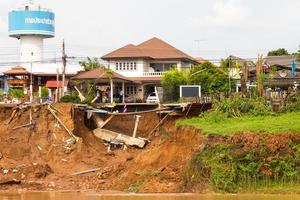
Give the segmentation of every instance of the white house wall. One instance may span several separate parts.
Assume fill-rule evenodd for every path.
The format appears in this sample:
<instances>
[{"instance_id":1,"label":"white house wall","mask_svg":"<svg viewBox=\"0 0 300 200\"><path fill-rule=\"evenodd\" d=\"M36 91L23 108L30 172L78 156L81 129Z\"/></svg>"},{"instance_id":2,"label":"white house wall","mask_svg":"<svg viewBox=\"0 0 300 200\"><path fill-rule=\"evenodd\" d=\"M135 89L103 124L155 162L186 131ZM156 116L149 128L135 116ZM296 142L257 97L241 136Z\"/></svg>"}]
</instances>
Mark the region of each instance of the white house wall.
<instances>
[{"instance_id":1,"label":"white house wall","mask_svg":"<svg viewBox=\"0 0 300 200\"><path fill-rule=\"evenodd\" d=\"M147 62L143 60L120 60L116 61L110 61L109 64L110 68L114 71L126 77L141 77L143 76L143 72L147 69ZM116 67L116 63L129 63L127 62L132 63L130 62L136 63L136 70L117 70Z\"/></svg>"},{"instance_id":2,"label":"white house wall","mask_svg":"<svg viewBox=\"0 0 300 200\"><path fill-rule=\"evenodd\" d=\"M151 60L151 61L140 59L138 60L131 59L127 60L113 60L109 62L109 67L114 71L126 77L142 77L144 76L144 72L155 72L150 67L150 63L176 63L178 69L190 69L191 67L191 63L179 61L171 61L173 60L165 61L159 61ZM127 67L125 70L121 69L123 70L116 69L116 63L133 63L135 62L137 67L136 70L127 70Z\"/></svg>"}]
</instances>

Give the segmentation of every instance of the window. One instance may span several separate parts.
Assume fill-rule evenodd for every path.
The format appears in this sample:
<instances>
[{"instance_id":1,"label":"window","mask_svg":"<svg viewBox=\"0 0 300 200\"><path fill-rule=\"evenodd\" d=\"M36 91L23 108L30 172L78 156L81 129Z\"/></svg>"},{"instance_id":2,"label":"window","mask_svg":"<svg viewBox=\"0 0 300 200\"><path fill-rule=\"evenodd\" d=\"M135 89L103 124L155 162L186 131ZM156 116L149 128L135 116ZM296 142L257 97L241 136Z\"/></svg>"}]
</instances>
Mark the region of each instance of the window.
<instances>
[{"instance_id":1,"label":"window","mask_svg":"<svg viewBox=\"0 0 300 200\"><path fill-rule=\"evenodd\" d=\"M133 70L133 63L131 61L130 66L130 70Z\"/></svg>"},{"instance_id":2,"label":"window","mask_svg":"<svg viewBox=\"0 0 300 200\"><path fill-rule=\"evenodd\" d=\"M126 66L127 68L127 70L130 70L130 67L128 61Z\"/></svg>"},{"instance_id":3,"label":"window","mask_svg":"<svg viewBox=\"0 0 300 200\"><path fill-rule=\"evenodd\" d=\"M134 94L137 94L137 88L138 87L134 86Z\"/></svg>"},{"instance_id":4,"label":"window","mask_svg":"<svg viewBox=\"0 0 300 200\"><path fill-rule=\"evenodd\" d=\"M137 93L137 88L138 87L134 86L130 85L132 86L126 86L125 90L125 94L128 95L136 95Z\"/></svg>"},{"instance_id":5,"label":"window","mask_svg":"<svg viewBox=\"0 0 300 200\"><path fill-rule=\"evenodd\" d=\"M38 77L38 85L40 86L42 83L42 77Z\"/></svg>"},{"instance_id":6,"label":"window","mask_svg":"<svg viewBox=\"0 0 300 200\"><path fill-rule=\"evenodd\" d=\"M132 62L133 61L129 62L116 62L115 65L115 69L120 71L121 70L125 70L130 71L137 70L137 66L136 62Z\"/></svg>"}]
</instances>

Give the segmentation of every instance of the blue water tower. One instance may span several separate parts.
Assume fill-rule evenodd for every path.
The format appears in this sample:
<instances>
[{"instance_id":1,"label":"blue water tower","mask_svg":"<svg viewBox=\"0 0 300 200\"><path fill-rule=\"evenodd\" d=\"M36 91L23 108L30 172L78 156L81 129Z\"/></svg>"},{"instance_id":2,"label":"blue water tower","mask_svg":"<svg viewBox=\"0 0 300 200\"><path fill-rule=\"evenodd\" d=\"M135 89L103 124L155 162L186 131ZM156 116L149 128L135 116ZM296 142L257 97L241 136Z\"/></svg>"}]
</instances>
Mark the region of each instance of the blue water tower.
<instances>
[{"instance_id":1,"label":"blue water tower","mask_svg":"<svg viewBox=\"0 0 300 200\"><path fill-rule=\"evenodd\" d=\"M9 36L20 40L20 54L21 62L42 61L43 57L43 40L46 38L53 38L55 35L55 14L51 10L43 8L38 4L31 0L20 7L20 8L12 10L9 14Z\"/></svg>"}]
</instances>

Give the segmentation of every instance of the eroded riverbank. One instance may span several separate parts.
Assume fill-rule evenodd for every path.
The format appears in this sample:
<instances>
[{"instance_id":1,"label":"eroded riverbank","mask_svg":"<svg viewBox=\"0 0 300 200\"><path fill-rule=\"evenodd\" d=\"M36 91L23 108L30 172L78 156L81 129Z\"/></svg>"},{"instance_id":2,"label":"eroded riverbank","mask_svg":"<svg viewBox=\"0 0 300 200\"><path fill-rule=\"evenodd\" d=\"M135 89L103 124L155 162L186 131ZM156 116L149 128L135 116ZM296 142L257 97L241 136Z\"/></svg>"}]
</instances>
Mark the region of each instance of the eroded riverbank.
<instances>
[{"instance_id":1,"label":"eroded riverbank","mask_svg":"<svg viewBox=\"0 0 300 200\"><path fill-rule=\"evenodd\" d=\"M203 137L197 128L176 128L173 120L167 121L160 130L160 134L155 135L150 138L151 142L143 149L139 149L130 147L125 150L121 149L108 153L107 148L103 142L95 137L89 127L93 127L93 122L86 120L81 110L72 110L72 104L57 104L53 106L59 111L58 115L64 123L80 139L77 143L65 142L70 140L69 134L60 126L46 108L41 108L32 113L35 124L34 128L26 127L13 130L13 128L28 123L30 110L26 110L8 125L4 123L11 115L12 110L5 108L1 109L0 118L2 122L0 126L0 150L1 154L0 165L1 169L0 178L0 190L15 190L19 189L32 190L93 190L97 191L108 190L114 190L130 192L182 192L182 175L187 164L193 154L202 143ZM137 135L143 137L147 136L160 119L157 113L151 113L142 115ZM130 133L133 126L132 116L121 116L116 118L106 127L116 131L121 130L126 134ZM95 168L101 169L96 172L72 177L72 173Z\"/></svg>"}]
</instances>

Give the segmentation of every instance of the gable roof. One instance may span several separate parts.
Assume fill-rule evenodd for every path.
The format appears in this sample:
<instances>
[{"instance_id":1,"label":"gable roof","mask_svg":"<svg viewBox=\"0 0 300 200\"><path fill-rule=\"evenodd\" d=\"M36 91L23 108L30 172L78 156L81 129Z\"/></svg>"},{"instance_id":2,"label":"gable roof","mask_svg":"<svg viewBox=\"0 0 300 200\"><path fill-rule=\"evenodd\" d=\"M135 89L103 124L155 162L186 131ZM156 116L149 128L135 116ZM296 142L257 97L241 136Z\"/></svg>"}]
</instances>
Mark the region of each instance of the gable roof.
<instances>
[{"instance_id":1,"label":"gable roof","mask_svg":"<svg viewBox=\"0 0 300 200\"><path fill-rule=\"evenodd\" d=\"M7 71L3 72L3 74L8 75L26 75L31 73L29 72L24 68L20 66L15 66L17 67L14 67Z\"/></svg>"},{"instance_id":2,"label":"gable roof","mask_svg":"<svg viewBox=\"0 0 300 200\"><path fill-rule=\"evenodd\" d=\"M72 77L73 80L81 80L98 79L111 79L109 78L116 79L126 81L132 81L132 80L125 77L115 72L113 72L110 74L107 73L107 71L101 68L97 68L92 70L79 72L76 76Z\"/></svg>"},{"instance_id":3,"label":"gable roof","mask_svg":"<svg viewBox=\"0 0 300 200\"><path fill-rule=\"evenodd\" d=\"M294 58L294 56L292 55L288 55L284 56L268 56L264 58L265 64L266 64L270 66L276 66L288 69L291 69L292 67L292 61ZM296 64L298 70L300 66L300 64L296 58Z\"/></svg>"},{"instance_id":4,"label":"gable roof","mask_svg":"<svg viewBox=\"0 0 300 200\"><path fill-rule=\"evenodd\" d=\"M102 59L107 60L118 58L139 58L160 59L180 59L187 60L192 62L197 63L197 62L194 58L179 50L167 43L162 40L155 37L153 38L148 40L138 45L134 45L130 44L116 50L103 56Z\"/></svg>"}]
</instances>

